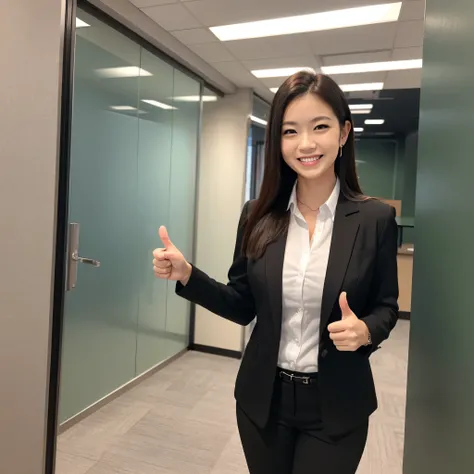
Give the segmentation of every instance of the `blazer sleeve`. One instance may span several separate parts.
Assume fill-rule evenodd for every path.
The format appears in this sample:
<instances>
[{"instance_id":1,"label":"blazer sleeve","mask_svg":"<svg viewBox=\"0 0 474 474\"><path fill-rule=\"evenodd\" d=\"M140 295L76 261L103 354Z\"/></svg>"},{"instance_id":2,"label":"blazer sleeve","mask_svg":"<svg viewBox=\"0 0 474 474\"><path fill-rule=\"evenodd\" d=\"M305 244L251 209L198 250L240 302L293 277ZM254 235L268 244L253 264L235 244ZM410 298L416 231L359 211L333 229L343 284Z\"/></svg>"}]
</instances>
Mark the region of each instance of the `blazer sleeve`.
<instances>
[{"instance_id":1,"label":"blazer sleeve","mask_svg":"<svg viewBox=\"0 0 474 474\"><path fill-rule=\"evenodd\" d=\"M250 200L244 205L239 222L232 265L228 272L228 283L224 284L216 281L192 264L192 271L188 284L184 286L178 281L176 285L176 294L192 302L201 306L218 315L243 326L247 325L255 318L255 305L254 298L249 285L247 274L247 258L242 254L241 249L244 227L247 219Z\"/></svg>"},{"instance_id":2,"label":"blazer sleeve","mask_svg":"<svg viewBox=\"0 0 474 474\"><path fill-rule=\"evenodd\" d=\"M378 233L377 244L376 266L371 291L373 303L369 309L369 314L361 319L367 324L372 340L372 346L368 349L372 352L377 349L380 343L387 339L391 331L397 323L399 311L398 300L399 293L398 282L397 260L398 244L398 227L395 218L395 209L390 206L390 211L380 220Z\"/></svg>"}]
</instances>

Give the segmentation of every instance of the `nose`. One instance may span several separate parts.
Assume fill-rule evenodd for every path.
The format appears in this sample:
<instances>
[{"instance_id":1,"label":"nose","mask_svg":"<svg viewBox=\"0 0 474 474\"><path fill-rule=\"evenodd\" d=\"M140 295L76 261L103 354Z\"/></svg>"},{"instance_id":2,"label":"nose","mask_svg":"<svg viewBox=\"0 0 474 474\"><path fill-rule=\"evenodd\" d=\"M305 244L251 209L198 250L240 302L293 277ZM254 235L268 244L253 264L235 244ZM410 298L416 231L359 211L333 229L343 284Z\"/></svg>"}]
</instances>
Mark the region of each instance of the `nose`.
<instances>
[{"instance_id":1,"label":"nose","mask_svg":"<svg viewBox=\"0 0 474 474\"><path fill-rule=\"evenodd\" d=\"M313 136L307 133L304 133L300 135L299 150L302 154L307 154L312 152L316 150L317 146L316 142Z\"/></svg>"}]
</instances>

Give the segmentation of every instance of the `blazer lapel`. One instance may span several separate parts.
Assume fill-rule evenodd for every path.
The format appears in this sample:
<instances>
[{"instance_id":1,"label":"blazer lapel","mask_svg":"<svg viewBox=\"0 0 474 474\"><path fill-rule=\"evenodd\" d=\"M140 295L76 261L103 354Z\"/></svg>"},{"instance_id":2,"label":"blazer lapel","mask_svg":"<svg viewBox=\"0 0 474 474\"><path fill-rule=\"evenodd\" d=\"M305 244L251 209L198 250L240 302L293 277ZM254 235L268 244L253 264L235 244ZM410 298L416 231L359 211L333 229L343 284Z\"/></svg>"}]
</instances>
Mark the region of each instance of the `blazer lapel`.
<instances>
[{"instance_id":1,"label":"blazer lapel","mask_svg":"<svg viewBox=\"0 0 474 474\"><path fill-rule=\"evenodd\" d=\"M339 296L348 265L351 257L355 241L359 228L359 210L358 203L346 200L341 194L336 210L331 246L322 299L320 331L323 332L327 324L333 308Z\"/></svg>"},{"instance_id":2,"label":"blazer lapel","mask_svg":"<svg viewBox=\"0 0 474 474\"><path fill-rule=\"evenodd\" d=\"M277 338L280 338L282 315L282 276L287 236L287 231L276 239L277 240L268 245L265 254L265 270L268 289L269 301L271 306L275 330Z\"/></svg>"}]
</instances>

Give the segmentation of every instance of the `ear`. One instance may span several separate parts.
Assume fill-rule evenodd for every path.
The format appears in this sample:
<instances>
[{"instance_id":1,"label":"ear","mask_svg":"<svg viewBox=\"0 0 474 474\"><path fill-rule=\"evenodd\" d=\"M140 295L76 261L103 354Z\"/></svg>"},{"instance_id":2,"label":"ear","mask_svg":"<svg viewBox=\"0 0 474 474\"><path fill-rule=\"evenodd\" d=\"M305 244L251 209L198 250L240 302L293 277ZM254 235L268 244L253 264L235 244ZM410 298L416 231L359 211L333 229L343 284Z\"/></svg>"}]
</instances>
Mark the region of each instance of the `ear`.
<instances>
[{"instance_id":1,"label":"ear","mask_svg":"<svg viewBox=\"0 0 474 474\"><path fill-rule=\"evenodd\" d=\"M344 146L346 143L351 130L352 126L350 121L346 121L344 125L341 129L341 146Z\"/></svg>"}]
</instances>

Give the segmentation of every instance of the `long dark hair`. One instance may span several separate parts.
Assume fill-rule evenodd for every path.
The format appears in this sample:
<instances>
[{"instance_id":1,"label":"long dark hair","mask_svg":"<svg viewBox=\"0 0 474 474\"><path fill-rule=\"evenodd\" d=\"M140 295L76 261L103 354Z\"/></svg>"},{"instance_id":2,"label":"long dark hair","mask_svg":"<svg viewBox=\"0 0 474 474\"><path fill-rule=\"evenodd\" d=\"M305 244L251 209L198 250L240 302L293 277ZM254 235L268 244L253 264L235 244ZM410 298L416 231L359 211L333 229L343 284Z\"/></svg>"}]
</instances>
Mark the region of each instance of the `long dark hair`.
<instances>
[{"instance_id":1,"label":"long dark hair","mask_svg":"<svg viewBox=\"0 0 474 474\"><path fill-rule=\"evenodd\" d=\"M338 156L335 162L335 173L339 177L342 195L347 199L353 201L361 201L367 199L361 191L357 176L355 160L354 131L351 113L344 94L335 81L326 75L313 73L306 71L301 71L289 77L279 89L274 98L266 131L265 156L265 169L259 196L251 209L245 228L242 241L242 252L249 258L255 259L261 257L269 244L275 240L288 229L289 217L287 210L288 203L297 175L286 163L282 157L281 148L282 123L285 111L290 103L296 98L305 94L310 93L317 95L331 107L342 128L346 121L350 121L352 126L341 156Z\"/></svg>"}]
</instances>

